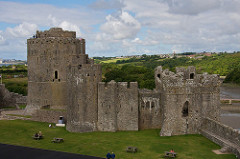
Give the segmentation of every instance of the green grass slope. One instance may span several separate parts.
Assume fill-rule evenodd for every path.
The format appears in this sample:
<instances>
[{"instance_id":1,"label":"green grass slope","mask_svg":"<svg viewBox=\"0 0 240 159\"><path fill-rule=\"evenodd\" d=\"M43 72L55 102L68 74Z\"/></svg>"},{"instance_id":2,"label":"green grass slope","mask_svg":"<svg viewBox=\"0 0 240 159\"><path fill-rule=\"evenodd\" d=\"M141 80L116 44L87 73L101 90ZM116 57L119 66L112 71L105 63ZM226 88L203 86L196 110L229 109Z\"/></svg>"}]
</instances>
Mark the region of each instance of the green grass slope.
<instances>
[{"instance_id":1,"label":"green grass slope","mask_svg":"<svg viewBox=\"0 0 240 159\"><path fill-rule=\"evenodd\" d=\"M164 151L168 151L172 148L178 153L177 158L183 159L232 159L236 158L233 154L217 155L212 152L213 149L219 149L220 147L207 139L200 135L188 135L168 137L159 137L159 130L148 130L133 132L129 131L125 132L102 132L80 133L71 133L65 130L65 128L49 128L47 123L17 120L11 121L0 120L0 143L19 145L38 148L54 150L89 155L103 157L105 157L106 153L112 151L116 154L116 158L127 159L154 159L163 158ZM42 140L32 140L32 135L41 130L45 138ZM136 146L140 151L136 153L127 153L125 150L127 146ZM51 140L55 137L60 137L65 139L64 143L51 143Z\"/></svg>"}]
</instances>

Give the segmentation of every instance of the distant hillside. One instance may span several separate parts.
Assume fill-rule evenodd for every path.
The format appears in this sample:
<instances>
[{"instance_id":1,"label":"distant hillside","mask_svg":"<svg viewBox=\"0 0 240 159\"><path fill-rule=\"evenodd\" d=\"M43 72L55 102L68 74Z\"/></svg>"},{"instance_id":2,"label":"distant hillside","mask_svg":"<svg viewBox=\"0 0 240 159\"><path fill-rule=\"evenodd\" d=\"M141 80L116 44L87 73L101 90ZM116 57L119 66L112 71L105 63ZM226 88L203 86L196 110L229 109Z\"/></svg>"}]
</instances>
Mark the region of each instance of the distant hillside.
<instances>
[{"instance_id":1,"label":"distant hillside","mask_svg":"<svg viewBox=\"0 0 240 159\"><path fill-rule=\"evenodd\" d=\"M155 87L154 82L154 68L160 65L165 69L168 69L174 72L176 67L180 67L195 66L198 73L202 73L207 72L210 74L218 74L222 76L227 76L226 82L240 83L239 78L236 74L240 75L240 53L221 53L219 54L213 54L210 56L196 56L196 58L190 58L185 56L183 57L178 55L172 58L163 58L156 55L152 55L150 56L144 55L140 58L132 58L119 60L111 58L109 62L104 58L104 63L100 60L97 62L102 63L103 69L103 77L104 81L108 81L112 80L119 81L128 81L126 82L135 81L139 81L139 88L147 88L152 89Z\"/></svg>"}]
</instances>

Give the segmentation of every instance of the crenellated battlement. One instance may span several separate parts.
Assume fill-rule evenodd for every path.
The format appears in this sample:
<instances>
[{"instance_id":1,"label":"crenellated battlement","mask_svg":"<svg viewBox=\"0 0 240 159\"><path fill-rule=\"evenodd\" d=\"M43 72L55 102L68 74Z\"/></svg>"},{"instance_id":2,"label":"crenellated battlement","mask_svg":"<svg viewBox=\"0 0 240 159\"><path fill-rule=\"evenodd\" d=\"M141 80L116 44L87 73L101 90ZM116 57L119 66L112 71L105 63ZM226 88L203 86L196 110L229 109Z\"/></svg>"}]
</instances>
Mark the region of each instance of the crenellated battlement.
<instances>
[{"instance_id":1,"label":"crenellated battlement","mask_svg":"<svg viewBox=\"0 0 240 159\"><path fill-rule=\"evenodd\" d=\"M85 43L85 39L80 38L80 39L75 38L71 37L66 38L64 37L44 37L40 38L32 38L27 40L28 44L36 45L39 44L75 44L84 45Z\"/></svg>"},{"instance_id":2,"label":"crenellated battlement","mask_svg":"<svg viewBox=\"0 0 240 159\"><path fill-rule=\"evenodd\" d=\"M113 80L109 82L99 82L99 86L101 87L105 86L103 87L108 88L115 86L113 87L124 89L138 89L138 83L136 82L116 82Z\"/></svg>"},{"instance_id":3,"label":"crenellated battlement","mask_svg":"<svg viewBox=\"0 0 240 159\"><path fill-rule=\"evenodd\" d=\"M220 84L220 80L219 76L214 74L212 75L206 74L208 73L200 74L196 74L196 70L195 67L191 66L187 68L179 67L176 68L176 73L172 72L167 69L164 70L163 71L161 66L158 66L155 72L156 85L162 85L163 88L174 87L200 87L219 86Z\"/></svg>"},{"instance_id":4,"label":"crenellated battlement","mask_svg":"<svg viewBox=\"0 0 240 159\"><path fill-rule=\"evenodd\" d=\"M76 32L72 31L65 31L61 29L63 28L52 28L49 30L41 31L37 31L36 36L36 38L52 37L61 37L68 38L66 37L76 38Z\"/></svg>"}]
</instances>

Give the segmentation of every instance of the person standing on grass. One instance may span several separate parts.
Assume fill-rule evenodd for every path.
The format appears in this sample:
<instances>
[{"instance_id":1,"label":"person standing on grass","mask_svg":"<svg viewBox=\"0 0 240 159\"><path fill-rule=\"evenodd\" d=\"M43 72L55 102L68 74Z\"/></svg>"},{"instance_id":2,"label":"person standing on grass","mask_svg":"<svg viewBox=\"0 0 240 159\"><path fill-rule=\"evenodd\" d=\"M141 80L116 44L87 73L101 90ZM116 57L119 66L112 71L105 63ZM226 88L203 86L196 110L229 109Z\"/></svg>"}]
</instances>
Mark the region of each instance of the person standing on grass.
<instances>
[{"instance_id":1,"label":"person standing on grass","mask_svg":"<svg viewBox=\"0 0 240 159\"><path fill-rule=\"evenodd\" d=\"M115 157L115 155L112 151L111 158L114 159Z\"/></svg>"}]
</instances>

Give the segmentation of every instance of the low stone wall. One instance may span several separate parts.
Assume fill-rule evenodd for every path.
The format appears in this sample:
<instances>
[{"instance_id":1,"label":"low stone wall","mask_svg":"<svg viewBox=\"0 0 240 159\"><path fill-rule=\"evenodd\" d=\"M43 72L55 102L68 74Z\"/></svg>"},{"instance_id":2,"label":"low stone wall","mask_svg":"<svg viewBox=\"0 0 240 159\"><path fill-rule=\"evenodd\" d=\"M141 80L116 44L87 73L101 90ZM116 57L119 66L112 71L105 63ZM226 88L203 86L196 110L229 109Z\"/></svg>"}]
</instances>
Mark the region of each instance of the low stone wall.
<instances>
[{"instance_id":1,"label":"low stone wall","mask_svg":"<svg viewBox=\"0 0 240 159\"><path fill-rule=\"evenodd\" d=\"M66 118L67 114L66 111L62 110L54 110L48 109L50 110L41 109L39 111L38 109L34 115L33 114L32 120L43 122L54 123L58 123L59 117L59 116L63 116L64 118L65 124L66 122Z\"/></svg>"},{"instance_id":2,"label":"low stone wall","mask_svg":"<svg viewBox=\"0 0 240 159\"><path fill-rule=\"evenodd\" d=\"M7 107L18 107L18 105L25 104L27 104L27 97L17 93L11 92L7 89L6 88L4 84L0 84L0 108Z\"/></svg>"},{"instance_id":3,"label":"low stone wall","mask_svg":"<svg viewBox=\"0 0 240 159\"><path fill-rule=\"evenodd\" d=\"M240 158L240 133L239 131L232 128L221 123L216 121L209 118L203 118L202 122L201 131L200 131L203 136L207 137L207 138L223 147L227 147L228 151L230 151L236 155Z\"/></svg>"}]
</instances>

